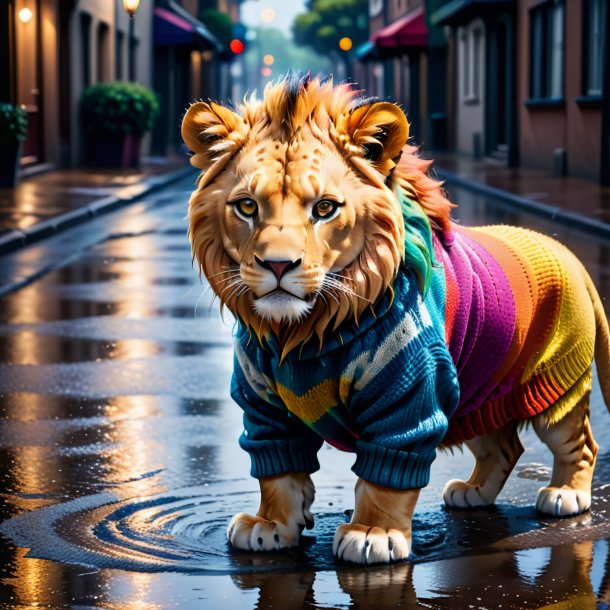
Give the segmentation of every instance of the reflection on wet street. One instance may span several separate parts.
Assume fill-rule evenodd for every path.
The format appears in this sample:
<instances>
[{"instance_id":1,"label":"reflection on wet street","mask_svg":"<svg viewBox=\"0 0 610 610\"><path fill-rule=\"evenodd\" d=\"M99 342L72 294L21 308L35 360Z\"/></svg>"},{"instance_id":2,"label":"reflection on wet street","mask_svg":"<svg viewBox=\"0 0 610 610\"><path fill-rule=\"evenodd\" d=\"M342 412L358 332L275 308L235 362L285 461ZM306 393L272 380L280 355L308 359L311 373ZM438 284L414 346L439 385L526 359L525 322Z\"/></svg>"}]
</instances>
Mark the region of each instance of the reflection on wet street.
<instances>
[{"instance_id":1,"label":"reflection on wet street","mask_svg":"<svg viewBox=\"0 0 610 610\"><path fill-rule=\"evenodd\" d=\"M416 511L413 561L389 567L354 568L336 563L331 554L332 535L352 507L354 476L349 469L354 457L324 446L320 454L322 470L314 475L316 525L298 550L268 554L232 553L223 534L229 518L237 511L257 512L258 486L249 476L249 459L236 443L241 430L241 412L228 395L232 365L231 320L221 320L218 305L192 268L184 218L191 177L147 207L132 207L64 234L64 248L80 242L79 231L90 235L80 254L38 280L3 298L0 322L0 607L156 609L183 608L269 609L304 608L603 608L610 600L610 419L596 384L592 398L593 429L600 445L592 513L561 521L539 517L532 508L536 492L550 477L550 454L528 430L521 437L526 450L493 510L448 511L441 507L441 491L447 479L467 476L473 463L468 454L440 453ZM610 245L456 189L451 197L462 205L455 216L464 224L507 223L533 227L562 240L584 261L606 302L610 295ZM38 245L38 256L45 257L45 246Z\"/></svg>"}]
</instances>

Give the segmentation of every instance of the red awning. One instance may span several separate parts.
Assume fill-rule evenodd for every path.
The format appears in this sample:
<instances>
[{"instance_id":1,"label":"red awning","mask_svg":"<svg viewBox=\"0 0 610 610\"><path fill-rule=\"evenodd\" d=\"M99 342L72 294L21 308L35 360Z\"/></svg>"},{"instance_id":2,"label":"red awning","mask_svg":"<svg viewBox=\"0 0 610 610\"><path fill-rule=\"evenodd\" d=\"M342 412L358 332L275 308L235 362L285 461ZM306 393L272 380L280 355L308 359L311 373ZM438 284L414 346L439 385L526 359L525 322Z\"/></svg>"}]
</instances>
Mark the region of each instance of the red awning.
<instances>
[{"instance_id":1,"label":"red awning","mask_svg":"<svg viewBox=\"0 0 610 610\"><path fill-rule=\"evenodd\" d=\"M427 45L428 35L423 8L418 8L404 17L381 29L373 35L371 40L380 48L403 47L421 47Z\"/></svg>"},{"instance_id":2,"label":"red awning","mask_svg":"<svg viewBox=\"0 0 610 610\"><path fill-rule=\"evenodd\" d=\"M194 48L207 49L214 49L220 45L216 40L201 23L193 19L191 22L172 11L161 7L155 7L154 12L153 33L155 46L190 46Z\"/></svg>"}]
</instances>

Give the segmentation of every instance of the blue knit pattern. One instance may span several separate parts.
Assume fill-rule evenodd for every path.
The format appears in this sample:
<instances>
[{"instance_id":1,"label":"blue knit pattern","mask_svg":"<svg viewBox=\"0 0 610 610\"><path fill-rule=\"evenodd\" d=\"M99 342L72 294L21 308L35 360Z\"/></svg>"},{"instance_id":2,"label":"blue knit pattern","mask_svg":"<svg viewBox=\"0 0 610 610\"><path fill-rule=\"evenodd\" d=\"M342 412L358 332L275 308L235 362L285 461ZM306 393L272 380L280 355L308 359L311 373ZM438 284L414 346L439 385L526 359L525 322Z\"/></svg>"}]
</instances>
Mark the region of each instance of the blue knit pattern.
<instances>
[{"instance_id":1,"label":"blue knit pattern","mask_svg":"<svg viewBox=\"0 0 610 610\"><path fill-rule=\"evenodd\" d=\"M456 369L446 346L444 320L445 286L443 268L432 268L429 288L423 300L415 273L403 265L393 285L394 297L388 294L370 311L362 317L358 326L352 323L343 324L325 343L321 351L311 341L300 350L291 351L280 366L281 348L272 337L260 344L243 326L238 326L235 338L235 366L231 394L244 411L244 430L239 443L251 456L253 476L258 478L293 471L313 472L319 468L316 454L324 440L341 449L356 452L354 472L367 481L396 489L421 488L428 483L430 466L448 427L448 420L459 403L459 388Z\"/></svg>"}]
</instances>

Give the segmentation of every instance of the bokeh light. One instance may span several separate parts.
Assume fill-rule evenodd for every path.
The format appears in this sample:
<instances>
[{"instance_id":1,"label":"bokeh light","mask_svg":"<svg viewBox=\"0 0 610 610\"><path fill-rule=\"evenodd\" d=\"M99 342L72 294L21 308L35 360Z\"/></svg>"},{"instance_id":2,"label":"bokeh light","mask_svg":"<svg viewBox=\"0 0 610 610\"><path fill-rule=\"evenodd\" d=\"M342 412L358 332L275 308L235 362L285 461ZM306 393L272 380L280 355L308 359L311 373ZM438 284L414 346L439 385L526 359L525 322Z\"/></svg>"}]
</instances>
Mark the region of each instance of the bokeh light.
<instances>
[{"instance_id":1,"label":"bokeh light","mask_svg":"<svg viewBox=\"0 0 610 610\"><path fill-rule=\"evenodd\" d=\"M340 49L344 51L348 51L351 49L353 45L352 40L348 37L344 37L340 39L339 44Z\"/></svg>"},{"instance_id":2,"label":"bokeh light","mask_svg":"<svg viewBox=\"0 0 610 610\"><path fill-rule=\"evenodd\" d=\"M263 62L268 66L274 65L273 64L275 60L274 56L270 54L266 54L263 58Z\"/></svg>"},{"instance_id":3,"label":"bokeh light","mask_svg":"<svg viewBox=\"0 0 610 610\"><path fill-rule=\"evenodd\" d=\"M261 69L261 75L265 77L268 77L272 75L272 71L271 68L267 67L265 67Z\"/></svg>"},{"instance_id":4,"label":"bokeh light","mask_svg":"<svg viewBox=\"0 0 610 610\"><path fill-rule=\"evenodd\" d=\"M275 20L276 15L275 10L269 7L264 9L263 9L260 14L260 20L264 23L270 23Z\"/></svg>"},{"instance_id":5,"label":"bokeh light","mask_svg":"<svg viewBox=\"0 0 610 610\"><path fill-rule=\"evenodd\" d=\"M25 24L26 23L27 23L32 20L33 15L32 11L28 7L24 7L18 12L18 16L21 22Z\"/></svg>"},{"instance_id":6,"label":"bokeh light","mask_svg":"<svg viewBox=\"0 0 610 610\"><path fill-rule=\"evenodd\" d=\"M244 46L243 42L238 39L233 39L230 43L230 48L233 53L237 55L237 54L241 54L244 50Z\"/></svg>"}]
</instances>

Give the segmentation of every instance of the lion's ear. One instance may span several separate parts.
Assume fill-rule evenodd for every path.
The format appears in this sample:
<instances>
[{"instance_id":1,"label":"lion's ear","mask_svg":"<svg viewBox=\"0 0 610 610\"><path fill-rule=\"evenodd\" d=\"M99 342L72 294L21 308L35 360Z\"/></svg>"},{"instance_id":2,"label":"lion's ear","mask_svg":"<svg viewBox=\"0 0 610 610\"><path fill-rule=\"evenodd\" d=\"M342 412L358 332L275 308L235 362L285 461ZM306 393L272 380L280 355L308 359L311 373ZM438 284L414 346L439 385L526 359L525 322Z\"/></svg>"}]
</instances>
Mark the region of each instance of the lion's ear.
<instances>
[{"instance_id":1,"label":"lion's ear","mask_svg":"<svg viewBox=\"0 0 610 610\"><path fill-rule=\"evenodd\" d=\"M244 118L227 108L215 103L196 102L190 106L183 119L181 129L182 137L187 147L195 154L191 161L193 165L203 169L208 166L213 156L218 153L229 153L233 154L244 144L249 130L249 126Z\"/></svg>"},{"instance_id":2,"label":"lion's ear","mask_svg":"<svg viewBox=\"0 0 610 610\"><path fill-rule=\"evenodd\" d=\"M348 118L347 127L353 143L362 150L364 158L371 162L379 171L386 175L393 169L398 162L403 148L407 142L409 135L409 124L404 113L397 105L387 102L376 102L369 104L364 104L352 110Z\"/></svg>"}]
</instances>

